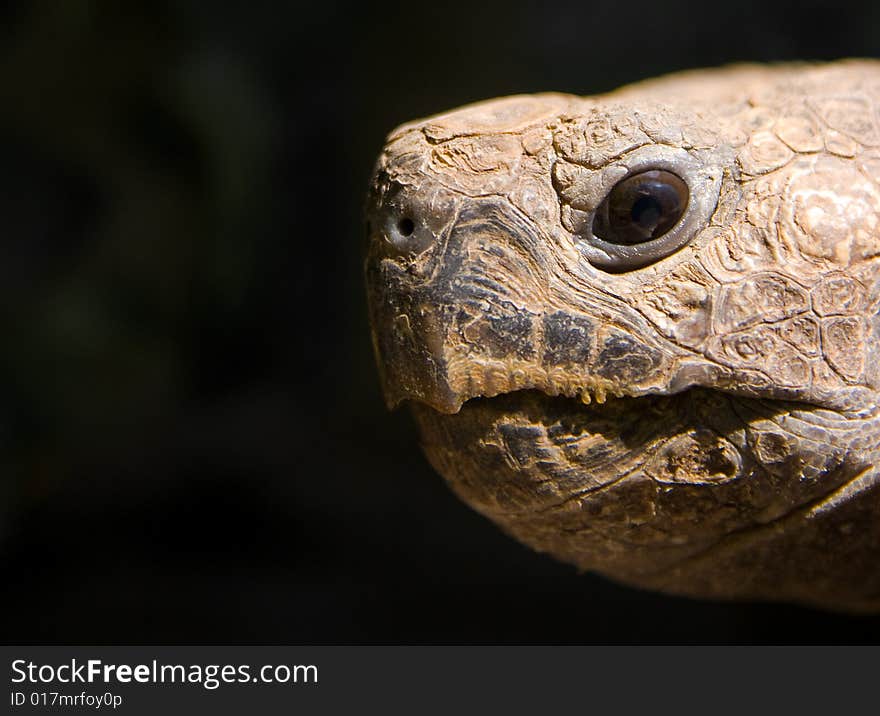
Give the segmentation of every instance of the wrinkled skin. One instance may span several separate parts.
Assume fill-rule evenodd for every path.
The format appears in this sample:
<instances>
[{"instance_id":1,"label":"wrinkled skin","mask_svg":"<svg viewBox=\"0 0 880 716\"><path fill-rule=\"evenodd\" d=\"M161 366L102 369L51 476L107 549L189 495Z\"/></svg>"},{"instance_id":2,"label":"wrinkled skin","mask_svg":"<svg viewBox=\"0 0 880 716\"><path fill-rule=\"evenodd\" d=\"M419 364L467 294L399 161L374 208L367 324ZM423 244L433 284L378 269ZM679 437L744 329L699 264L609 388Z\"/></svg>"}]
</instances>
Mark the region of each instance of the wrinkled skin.
<instances>
[{"instance_id":1,"label":"wrinkled skin","mask_svg":"<svg viewBox=\"0 0 880 716\"><path fill-rule=\"evenodd\" d=\"M785 600L853 611L880 611L880 194L880 63L853 61L822 66L737 67L674 75L591 98L549 94L493 100L400 127L389 136L372 180L367 209L369 245L366 267L369 306L383 389L390 406L411 402L429 459L462 499L532 548L625 583L696 597ZM620 248L598 239L591 231L593 213L619 179L652 167L666 169L685 179L690 195L686 213L664 243Z\"/></svg>"}]
</instances>

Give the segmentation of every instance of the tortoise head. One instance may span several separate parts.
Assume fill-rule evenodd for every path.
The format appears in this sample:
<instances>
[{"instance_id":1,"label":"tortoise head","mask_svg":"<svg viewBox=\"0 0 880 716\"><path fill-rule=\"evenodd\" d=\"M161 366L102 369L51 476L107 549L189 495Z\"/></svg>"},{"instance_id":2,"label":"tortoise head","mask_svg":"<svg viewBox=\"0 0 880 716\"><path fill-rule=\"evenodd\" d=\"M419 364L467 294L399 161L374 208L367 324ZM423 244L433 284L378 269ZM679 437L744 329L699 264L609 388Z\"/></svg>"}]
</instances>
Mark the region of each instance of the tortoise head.
<instances>
[{"instance_id":1,"label":"tortoise head","mask_svg":"<svg viewBox=\"0 0 880 716\"><path fill-rule=\"evenodd\" d=\"M383 388L389 406L412 401L429 458L466 501L535 548L631 583L704 596L754 596L862 606L864 586L853 565L880 542L876 527L832 554L852 561L848 569L817 567L827 580L800 574L835 528L869 522L872 481L832 519L818 520L816 510L877 471L880 374L880 187L880 159L863 149L880 143L871 114L857 114L864 96L853 90L842 107L826 101L820 90L835 80L838 94L857 64L824 69L747 67L663 79L593 99L551 94L499 99L403 126L391 134L376 166L368 200L367 298Z\"/></svg>"}]
</instances>

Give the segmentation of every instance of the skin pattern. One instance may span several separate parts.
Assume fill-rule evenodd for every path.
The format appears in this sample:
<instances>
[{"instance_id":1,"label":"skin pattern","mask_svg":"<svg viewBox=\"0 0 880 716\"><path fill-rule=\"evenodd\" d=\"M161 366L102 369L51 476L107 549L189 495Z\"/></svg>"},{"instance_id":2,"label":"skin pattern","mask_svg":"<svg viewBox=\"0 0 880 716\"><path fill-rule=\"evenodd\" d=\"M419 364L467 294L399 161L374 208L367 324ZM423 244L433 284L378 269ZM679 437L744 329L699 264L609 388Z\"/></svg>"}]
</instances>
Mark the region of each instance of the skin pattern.
<instances>
[{"instance_id":1,"label":"skin pattern","mask_svg":"<svg viewBox=\"0 0 880 716\"><path fill-rule=\"evenodd\" d=\"M387 404L411 403L428 459L464 501L534 549L627 584L701 598L784 600L849 611L880 611L880 61L847 61L824 65L738 66L676 74L590 98L547 94L496 99L405 125L392 132L378 160L367 202L367 289L373 336ZM593 214L617 182L635 172L659 168L673 172L687 183L690 200L678 226L656 245L609 246L591 232Z\"/></svg>"}]
</instances>

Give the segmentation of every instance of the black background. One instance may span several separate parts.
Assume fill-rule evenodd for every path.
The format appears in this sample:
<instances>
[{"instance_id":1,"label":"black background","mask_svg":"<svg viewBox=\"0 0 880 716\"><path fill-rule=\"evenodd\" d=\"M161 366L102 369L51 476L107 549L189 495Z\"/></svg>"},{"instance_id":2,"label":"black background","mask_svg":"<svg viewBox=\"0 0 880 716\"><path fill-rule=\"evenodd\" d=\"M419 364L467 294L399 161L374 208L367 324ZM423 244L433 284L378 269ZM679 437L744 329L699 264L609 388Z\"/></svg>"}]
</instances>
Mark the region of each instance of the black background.
<instances>
[{"instance_id":1,"label":"black background","mask_svg":"<svg viewBox=\"0 0 880 716\"><path fill-rule=\"evenodd\" d=\"M456 501L422 458L408 414L386 412L380 398L366 322L361 271L363 190L385 133L400 122L490 96L547 89L589 94L672 70L744 60L824 59L880 54L880 11L875 3L680 3L659 1L386 3L60 2L44 1L5 7L0 18L0 454L3 465L0 542L3 582L2 639L7 642L331 642L876 642L880 620L836 615L788 606L708 604L632 591L533 554Z\"/></svg>"}]
</instances>

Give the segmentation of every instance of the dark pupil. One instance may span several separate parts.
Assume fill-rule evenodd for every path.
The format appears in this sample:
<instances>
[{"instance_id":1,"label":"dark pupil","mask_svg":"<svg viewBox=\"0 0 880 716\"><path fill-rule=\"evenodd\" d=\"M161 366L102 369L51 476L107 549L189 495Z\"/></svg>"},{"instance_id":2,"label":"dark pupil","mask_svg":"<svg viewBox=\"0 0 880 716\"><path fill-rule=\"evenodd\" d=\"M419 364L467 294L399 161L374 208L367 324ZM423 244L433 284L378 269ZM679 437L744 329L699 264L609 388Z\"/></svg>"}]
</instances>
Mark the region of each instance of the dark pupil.
<instances>
[{"instance_id":1,"label":"dark pupil","mask_svg":"<svg viewBox=\"0 0 880 716\"><path fill-rule=\"evenodd\" d=\"M633 206L631 213L632 221L647 231L653 232L658 224L662 214L662 207L659 201L653 196L643 196L638 199Z\"/></svg>"},{"instance_id":2,"label":"dark pupil","mask_svg":"<svg viewBox=\"0 0 880 716\"><path fill-rule=\"evenodd\" d=\"M688 186L677 176L667 171L653 170L630 176L617 184L599 207L594 221L593 232L596 236L611 243L631 245L646 242L660 237L674 227L686 209L688 201Z\"/></svg>"}]
</instances>

